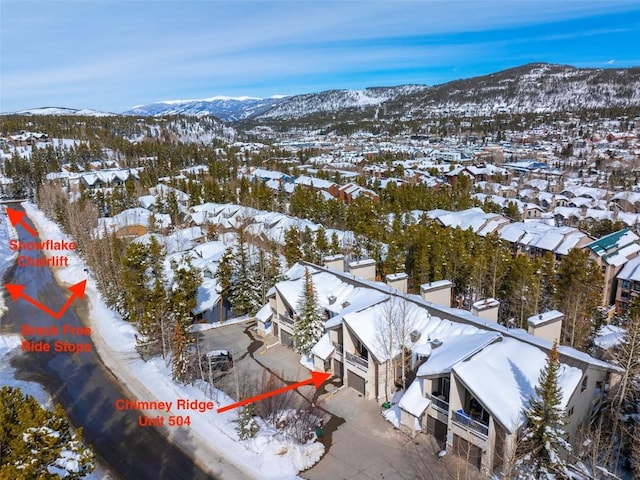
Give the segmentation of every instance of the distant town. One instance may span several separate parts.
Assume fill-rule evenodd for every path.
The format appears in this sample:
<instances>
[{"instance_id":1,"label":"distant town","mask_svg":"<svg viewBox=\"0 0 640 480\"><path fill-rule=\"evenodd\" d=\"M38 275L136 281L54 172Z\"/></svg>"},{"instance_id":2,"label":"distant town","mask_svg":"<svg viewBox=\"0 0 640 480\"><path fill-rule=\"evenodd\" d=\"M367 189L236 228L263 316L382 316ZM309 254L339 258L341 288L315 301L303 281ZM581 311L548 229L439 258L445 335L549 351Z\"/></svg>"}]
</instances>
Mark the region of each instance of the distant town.
<instances>
[{"instance_id":1,"label":"distant town","mask_svg":"<svg viewBox=\"0 0 640 480\"><path fill-rule=\"evenodd\" d=\"M296 123L267 117L226 123L212 116L88 115L37 111L0 116L0 190L3 200L5 279L9 285L37 285L6 296L2 333L35 343L65 332L53 330L44 310L35 315L34 300L55 311L65 300L64 286L88 279L86 299L77 294L63 319L70 330L86 328L95 347L76 354L84 366L106 365L119 379L105 378L117 403L105 407L113 417L141 411L134 432L148 428L188 429L197 449L161 430L167 443L176 442L199 469L192 478L338 478L340 471L387 478L631 478L638 475L640 343L640 113L636 106L554 112L465 112L441 109L421 118L385 119L382 106L369 119L347 108ZM102 427L86 421L63 394L58 401L85 432L85 442L119 475L132 475L94 441ZM309 378L312 371L331 374L321 386L311 382L266 401L263 395ZM61 262L55 246L73 244ZM241 407L217 413L216 409L248 399ZM16 218L37 229L37 239ZM231 465L217 472L214 460ZM344 457L345 444L355 450Z\"/></svg>"}]
</instances>

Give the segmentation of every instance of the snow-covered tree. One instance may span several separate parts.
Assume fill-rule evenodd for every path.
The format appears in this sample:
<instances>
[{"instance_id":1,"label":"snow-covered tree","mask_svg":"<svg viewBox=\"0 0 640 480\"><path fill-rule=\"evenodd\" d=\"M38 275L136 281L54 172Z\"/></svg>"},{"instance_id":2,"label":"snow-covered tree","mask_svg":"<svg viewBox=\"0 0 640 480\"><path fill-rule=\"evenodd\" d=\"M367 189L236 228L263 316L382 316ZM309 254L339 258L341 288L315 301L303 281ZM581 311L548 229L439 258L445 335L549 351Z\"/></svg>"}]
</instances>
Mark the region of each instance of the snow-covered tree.
<instances>
[{"instance_id":1,"label":"snow-covered tree","mask_svg":"<svg viewBox=\"0 0 640 480\"><path fill-rule=\"evenodd\" d=\"M252 262L247 242L245 238L243 229L239 229L239 245L235 256L234 279L232 290L232 310L236 315L254 314L261 308L261 289L259 279L259 266Z\"/></svg>"},{"instance_id":2,"label":"snow-covered tree","mask_svg":"<svg viewBox=\"0 0 640 480\"><path fill-rule=\"evenodd\" d=\"M221 298L220 301L221 308L220 309L220 322L223 322L224 301L231 298L233 283L234 272L235 256L232 247L228 247L223 255L216 271L216 276Z\"/></svg>"},{"instance_id":3,"label":"snow-covered tree","mask_svg":"<svg viewBox=\"0 0 640 480\"><path fill-rule=\"evenodd\" d=\"M259 430L259 424L254 420L255 412L254 404L249 404L238 410L238 414L236 430L240 439L245 440L255 437Z\"/></svg>"},{"instance_id":4,"label":"snow-covered tree","mask_svg":"<svg viewBox=\"0 0 640 480\"><path fill-rule=\"evenodd\" d=\"M312 278L310 270L307 268L305 271L303 292L297 307L297 317L294 326L294 333L293 340L296 350L303 354L308 355L313 347L324 333L324 320L323 313L318 301L318 296Z\"/></svg>"},{"instance_id":5,"label":"snow-covered tree","mask_svg":"<svg viewBox=\"0 0 640 480\"><path fill-rule=\"evenodd\" d=\"M92 451L81 443L82 429L72 431L61 406L57 405L53 411L46 410L40 406L34 398L29 395L24 395L19 388L4 386L0 389L0 479L46 479L63 478L74 480L83 478L94 469Z\"/></svg>"},{"instance_id":6,"label":"snow-covered tree","mask_svg":"<svg viewBox=\"0 0 640 480\"><path fill-rule=\"evenodd\" d=\"M189 261L174 269L174 282L169 293L169 300L172 307L173 320L175 325L172 340L172 355L173 379L184 382L188 379L188 368L191 362L189 348L194 341L190 331L190 327L192 323L192 312L196 305L197 292L202 280L199 272L192 267Z\"/></svg>"},{"instance_id":7,"label":"snow-covered tree","mask_svg":"<svg viewBox=\"0 0 640 480\"><path fill-rule=\"evenodd\" d=\"M546 365L542 370L533 396L529 399L529 403L524 412L527 422L527 426L520 446L522 454L518 463L518 479L559 479L566 478L566 463L562 456L562 450L571 451L571 446L564 438L565 413L561 405L563 395L558 382L560 363L556 342L547 356Z\"/></svg>"}]
</instances>

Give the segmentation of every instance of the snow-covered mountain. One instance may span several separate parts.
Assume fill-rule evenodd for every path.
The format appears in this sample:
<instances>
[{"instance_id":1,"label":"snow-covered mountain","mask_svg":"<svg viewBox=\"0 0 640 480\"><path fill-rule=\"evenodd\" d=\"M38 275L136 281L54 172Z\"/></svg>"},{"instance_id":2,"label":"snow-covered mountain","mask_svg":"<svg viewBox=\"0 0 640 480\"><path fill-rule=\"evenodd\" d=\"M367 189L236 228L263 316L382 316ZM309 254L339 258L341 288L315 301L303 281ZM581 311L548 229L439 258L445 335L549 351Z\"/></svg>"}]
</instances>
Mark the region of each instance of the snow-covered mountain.
<instances>
[{"instance_id":1,"label":"snow-covered mountain","mask_svg":"<svg viewBox=\"0 0 640 480\"><path fill-rule=\"evenodd\" d=\"M289 97L269 110L251 118L254 122L297 119L328 120L334 117L346 120L386 118L406 119L423 118L433 115L452 113L471 115L489 115L501 112L538 112L610 107L615 106L640 106L640 68L607 69L577 68L570 66L536 63L510 69L484 76L458 80L431 87L415 85L357 90L335 90Z\"/></svg>"},{"instance_id":2,"label":"snow-covered mountain","mask_svg":"<svg viewBox=\"0 0 640 480\"><path fill-rule=\"evenodd\" d=\"M429 87L417 85L404 85L396 87L373 87L360 90L332 90L319 93L303 94L290 97L284 100L263 113L254 115L254 118L265 119L288 119L302 117L318 113L331 113L349 111L357 112L371 107L375 107L404 95L419 94L429 91Z\"/></svg>"},{"instance_id":3,"label":"snow-covered mountain","mask_svg":"<svg viewBox=\"0 0 640 480\"><path fill-rule=\"evenodd\" d=\"M61 116L71 115L99 117L119 115L115 113L104 112L91 109L77 109L61 107L42 107L38 108L34 108L11 113L17 115L48 115L52 116L56 115Z\"/></svg>"},{"instance_id":4,"label":"snow-covered mountain","mask_svg":"<svg viewBox=\"0 0 640 480\"><path fill-rule=\"evenodd\" d=\"M570 66L540 63L533 63L483 76L457 80L436 86L410 85L391 87L376 87L359 90L335 90L284 97L276 96L268 98L219 96L195 100L172 100L137 106L125 111L124 115L150 116L181 115L197 117L216 117L226 122L250 121L254 123L285 122L292 120L302 120L309 124L366 119L418 119L440 114L489 115L497 113L572 111L584 108L600 108L640 106L640 67L628 68L578 68ZM15 112L24 115L114 115L98 111L48 107Z\"/></svg>"},{"instance_id":5,"label":"snow-covered mountain","mask_svg":"<svg viewBox=\"0 0 640 480\"><path fill-rule=\"evenodd\" d=\"M218 96L209 98L196 100L172 100L159 102L146 105L139 105L122 113L126 115L153 116L173 115L206 116L214 116L228 122L240 121L252 116L259 115L280 102L287 97L277 96L267 98L245 97L233 97Z\"/></svg>"},{"instance_id":6,"label":"snow-covered mountain","mask_svg":"<svg viewBox=\"0 0 640 480\"><path fill-rule=\"evenodd\" d=\"M413 118L420 117L435 110L464 113L470 115L483 115L501 112L531 112L574 111L585 108L599 108L640 106L640 68L610 69L575 68L571 66L537 63L510 69L484 76L450 82L436 86L428 91L403 97L404 105L389 105L390 109Z\"/></svg>"}]
</instances>

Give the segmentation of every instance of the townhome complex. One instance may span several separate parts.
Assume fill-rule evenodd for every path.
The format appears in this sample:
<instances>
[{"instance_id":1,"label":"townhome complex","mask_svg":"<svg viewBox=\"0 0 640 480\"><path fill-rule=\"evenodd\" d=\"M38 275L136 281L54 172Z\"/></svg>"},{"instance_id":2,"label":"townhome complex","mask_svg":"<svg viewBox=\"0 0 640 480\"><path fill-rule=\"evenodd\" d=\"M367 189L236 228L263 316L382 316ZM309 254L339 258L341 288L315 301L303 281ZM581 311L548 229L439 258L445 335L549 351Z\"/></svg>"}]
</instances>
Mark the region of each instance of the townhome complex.
<instances>
[{"instance_id":1,"label":"townhome complex","mask_svg":"<svg viewBox=\"0 0 640 480\"><path fill-rule=\"evenodd\" d=\"M523 410L532 394L553 342L558 340L563 316L560 312L547 312L530 317L528 331L507 328L487 318L450 307L450 281L422 285L421 295L406 294L403 274L387 277L387 284L374 281L373 262L367 261L345 263L342 255L328 258L324 267L303 262L293 266L271 292L268 314L258 316L258 329L263 335L274 336L285 345L292 346L298 306L302 295L305 269L310 272L325 318L325 334L311 351L315 369L330 372L364 397L380 404L394 400L404 378L406 389L395 409L401 429L411 435L424 432L434 436L446 448L454 452L464 452L469 461L487 474L497 470L510 462L524 423ZM568 422L566 430L571 440L576 440L581 429L589 424L604 398L617 371L616 367L571 348L559 345L561 364L559 382Z\"/></svg>"}]
</instances>

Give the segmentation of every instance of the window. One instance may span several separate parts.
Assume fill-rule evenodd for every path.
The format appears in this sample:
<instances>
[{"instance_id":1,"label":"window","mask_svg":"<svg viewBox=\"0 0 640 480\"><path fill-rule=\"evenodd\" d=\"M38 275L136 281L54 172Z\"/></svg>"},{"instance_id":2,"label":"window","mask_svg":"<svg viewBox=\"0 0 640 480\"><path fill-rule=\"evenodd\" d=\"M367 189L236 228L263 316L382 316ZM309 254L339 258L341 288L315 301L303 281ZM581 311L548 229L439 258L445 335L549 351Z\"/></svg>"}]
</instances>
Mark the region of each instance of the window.
<instances>
[{"instance_id":1,"label":"window","mask_svg":"<svg viewBox=\"0 0 640 480\"><path fill-rule=\"evenodd\" d=\"M567 414L567 418L569 418L573 415L574 411L574 407L572 407L568 410Z\"/></svg>"},{"instance_id":2,"label":"window","mask_svg":"<svg viewBox=\"0 0 640 480\"><path fill-rule=\"evenodd\" d=\"M595 393L594 391L595 396L599 396L602 394L603 386L603 382L601 381L597 381L595 387Z\"/></svg>"},{"instance_id":3,"label":"window","mask_svg":"<svg viewBox=\"0 0 640 480\"><path fill-rule=\"evenodd\" d=\"M437 380L437 388L434 396L443 396L445 401L449 401L450 387L450 379L445 377L439 377Z\"/></svg>"},{"instance_id":4,"label":"window","mask_svg":"<svg viewBox=\"0 0 640 480\"><path fill-rule=\"evenodd\" d=\"M589 377L585 376L582 381L581 388L581 392L584 392L586 390L588 382L588 378Z\"/></svg>"},{"instance_id":5,"label":"window","mask_svg":"<svg viewBox=\"0 0 640 480\"><path fill-rule=\"evenodd\" d=\"M363 358L368 360L368 351L364 345L357 339L354 340L355 345L355 349L358 355Z\"/></svg>"},{"instance_id":6,"label":"window","mask_svg":"<svg viewBox=\"0 0 640 480\"><path fill-rule=\"evenodd\" d=\"M630 287L630 281L628 280L624 280L622 283L622 288L627 289L631 288Z\"/></svg>"}]
</instances>

